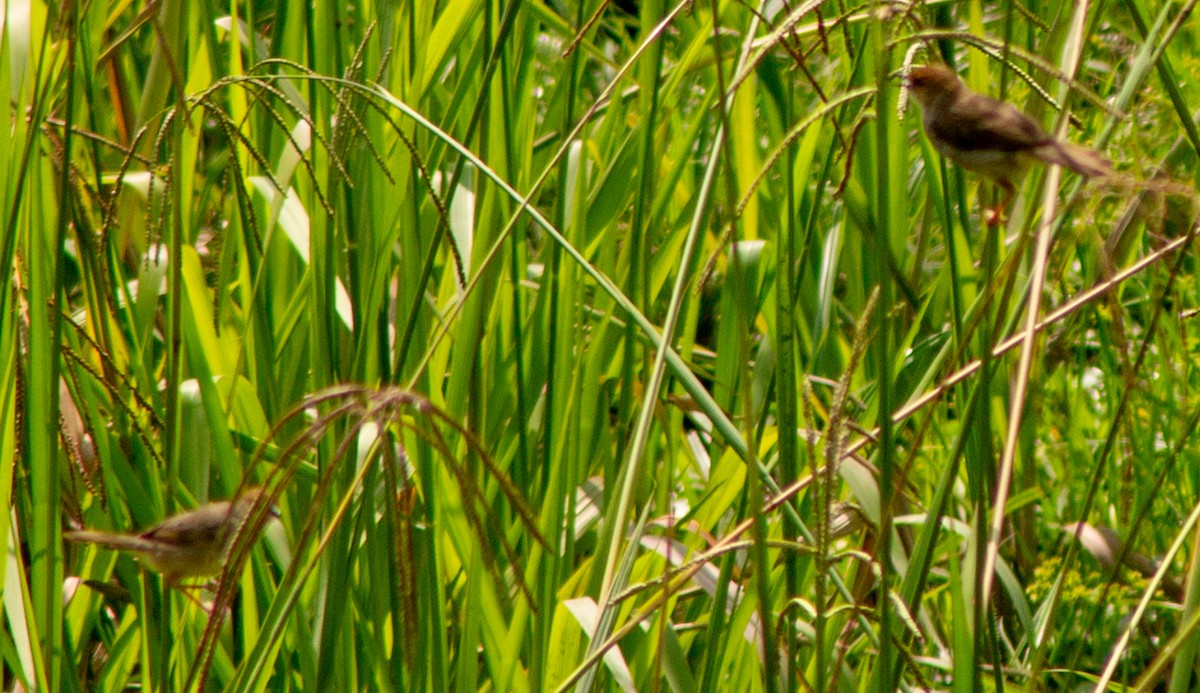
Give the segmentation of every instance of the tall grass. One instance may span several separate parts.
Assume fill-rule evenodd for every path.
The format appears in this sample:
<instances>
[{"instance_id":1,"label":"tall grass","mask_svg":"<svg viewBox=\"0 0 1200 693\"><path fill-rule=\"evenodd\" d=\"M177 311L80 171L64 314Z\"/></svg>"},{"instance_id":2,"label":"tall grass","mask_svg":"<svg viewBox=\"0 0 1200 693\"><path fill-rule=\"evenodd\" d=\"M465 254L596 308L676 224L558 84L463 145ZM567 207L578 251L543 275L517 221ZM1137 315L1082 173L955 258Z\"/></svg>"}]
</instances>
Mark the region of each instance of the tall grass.
<instances>
[{"instance_id":1,"label":"tall grass","mask_svg":"<svg viewBox=\"0 0 1200 693\"><path fill-rule=\"evenodd\" d=\"M1200 138L1187 104L1197 102L1191 4L1102 3L738 4L449 2L56 4L8 2L0 45L2 265L12 279L0 296L0 485L7 541L0 643L5 690L806 690L1191 689L1196 676L1197 378L1192 186ZM1086 185L1057 171L1033 170L999 228L981 221L995 191L940 159L921 133L896 76L909 62L952 61L974 88L1004 97L1113 159L1120 176ZM62 541L76 525L130 531L250 485L265 485L280 520L260 508L242 530L219 581L177 591L129 557Z\"/></svg>"}]
</instances>

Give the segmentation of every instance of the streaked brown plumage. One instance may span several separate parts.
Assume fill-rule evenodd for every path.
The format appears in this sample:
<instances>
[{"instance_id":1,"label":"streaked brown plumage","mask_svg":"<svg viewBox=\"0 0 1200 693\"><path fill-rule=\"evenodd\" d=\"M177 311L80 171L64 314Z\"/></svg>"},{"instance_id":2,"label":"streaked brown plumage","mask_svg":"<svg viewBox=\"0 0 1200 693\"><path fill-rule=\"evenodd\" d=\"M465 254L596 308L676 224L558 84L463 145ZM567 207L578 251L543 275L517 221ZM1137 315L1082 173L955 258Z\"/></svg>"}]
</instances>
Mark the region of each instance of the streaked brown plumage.
<instances>
[{"instance_id":1,"label":"streaked brown plumage","mask_svg":"<svg viewBox=\"0 0 1200 693\"><path fill-rule=\"evenodd\" d=\"M913 67L906 79L907 86L922 108L924 130L935 148L943 155L963 168L983 175L993 180L1006 191L1006 198L995 212L996 218L1015 192L1015 183L1024 172L1030 159L1063 166L1087 177L1105 176L1111 173L1110 163L1094 150L1053 138L1038 123L1009 104L970 90L946 65L935 65Z\"/></svg>"},{"instance_id":2,"label":"streaked brown plumage","mask_svg":"<svg viewBox=\"0 0 1200 693\"><path fill-rule=\"evenodd\" d=\"M161 574L168 585L178 586L183 578L208 577L219 574L223 569L227 554L239 527L243 524L261 493L261 489L251 487L234 500L210 503L193 510L174 515L144 532L133 534L122 534L91 530L70 531L63 534L71 541L98 544L109 548L133 553L148 566Z\"/></svg>"}]
</instances>

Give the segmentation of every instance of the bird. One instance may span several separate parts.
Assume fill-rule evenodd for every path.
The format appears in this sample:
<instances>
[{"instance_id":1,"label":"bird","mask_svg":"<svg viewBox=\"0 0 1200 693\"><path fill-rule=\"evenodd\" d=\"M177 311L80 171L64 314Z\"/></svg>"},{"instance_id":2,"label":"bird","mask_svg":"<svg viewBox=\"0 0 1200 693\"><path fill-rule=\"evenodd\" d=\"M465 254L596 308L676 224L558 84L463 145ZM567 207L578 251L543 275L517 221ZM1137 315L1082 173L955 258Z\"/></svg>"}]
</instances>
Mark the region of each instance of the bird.
<instances>
[{"instance_id":1,"label":"bird","mask_svg":"<svg viewBox=\"0 0 1200 693\"><path fill-rule=\"evenodd\" d=\"M1023 174L1031 159L1062 166L1088 178L1109 176L1112 172L1111 164L1099 153L1086 147L1055 139L1034 120L1010 104L973 91L945 64L930 64L911 68L906 77L906 86L921 107L923 127L934 147L944 156L964 169L980 174L996 182L1006 193L1004 200L989 212L988 224L998 223L1001 213L1016 192L1015 183Z\"/></svg>"},{"instance_id":2,"label":"bird","mask_svg":"<svg viewBox=\"0 0 1200 693\"><path fill-rule=\"evenodd\" d=\"M172 587L181 587L183 579L215 576L223 570L232 542L262 493L262 489L255 487L246 490L233 500L209 503L192 510L179 513L140 533L126 534L95 530L80 530L64 532L64 537L75 542L97 544L108 548L132 553L153 570L161 574L165 582Z\"/></svg>"}]
</instances>

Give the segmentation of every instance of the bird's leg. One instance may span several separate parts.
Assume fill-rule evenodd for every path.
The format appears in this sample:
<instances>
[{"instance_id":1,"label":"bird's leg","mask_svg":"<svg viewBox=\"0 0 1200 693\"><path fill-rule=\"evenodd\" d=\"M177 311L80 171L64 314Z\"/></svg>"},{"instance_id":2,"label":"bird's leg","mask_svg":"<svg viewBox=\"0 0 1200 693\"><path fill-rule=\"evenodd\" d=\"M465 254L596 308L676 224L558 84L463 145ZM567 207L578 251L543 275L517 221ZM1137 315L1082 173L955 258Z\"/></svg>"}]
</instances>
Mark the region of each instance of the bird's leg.
<instances>
[{"instance_id":1,"label":"bird's leg","mask_svg":"<svg viewBox=\"0 0 1200 693\"><path fill-rule=\"evenodd\" d=\"M211 616L211 610L203 604L194 592L204 588L204 585L193 585L182 583L182 577L177 575L164 573L163 576L165 585L169 588L176 590L192 602L200 609Z\"/></svg>"},{"instance_id":2,"label":"bird's leg","mask_svg":"<svg viewBox=\"0 0 1200 693\"><path fill-rule=\"evenodd\" d=\"M996 181L999 186L1005 191L1005 197L995 206L985 210L985 223L990 227L999 225L1002 220L1002 215L1004 210L1015 195L1015 186L1009 181L1001 179Z\"/></svg>"}]
</instances>

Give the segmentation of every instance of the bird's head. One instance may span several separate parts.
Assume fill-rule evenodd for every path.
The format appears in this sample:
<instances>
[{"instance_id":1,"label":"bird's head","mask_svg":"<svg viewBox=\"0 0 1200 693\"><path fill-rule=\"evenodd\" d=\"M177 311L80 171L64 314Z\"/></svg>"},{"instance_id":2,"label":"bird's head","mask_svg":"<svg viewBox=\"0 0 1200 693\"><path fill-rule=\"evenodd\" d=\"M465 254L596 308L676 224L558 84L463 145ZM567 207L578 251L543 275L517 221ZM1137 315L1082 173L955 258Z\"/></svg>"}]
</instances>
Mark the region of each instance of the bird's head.
<instances>
[{"instance_id":1,"label":"bird's head","mask_svg":"<svg viewBox=\"0 0 1200 693\"><path fill-rule=\"evenodd\" d=\"M912 67L905 78L905 84L918 102L924 108L936 103L953 99L963 86L961 81L955 73L947 66L939 64Z\"/></svg>"}]
</instances>

